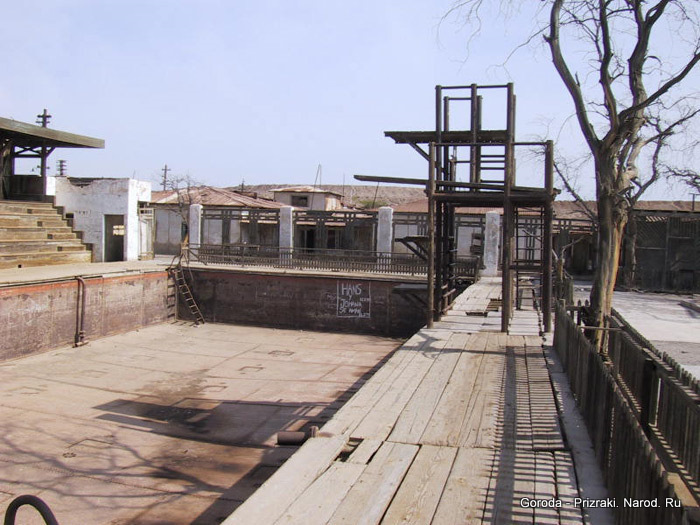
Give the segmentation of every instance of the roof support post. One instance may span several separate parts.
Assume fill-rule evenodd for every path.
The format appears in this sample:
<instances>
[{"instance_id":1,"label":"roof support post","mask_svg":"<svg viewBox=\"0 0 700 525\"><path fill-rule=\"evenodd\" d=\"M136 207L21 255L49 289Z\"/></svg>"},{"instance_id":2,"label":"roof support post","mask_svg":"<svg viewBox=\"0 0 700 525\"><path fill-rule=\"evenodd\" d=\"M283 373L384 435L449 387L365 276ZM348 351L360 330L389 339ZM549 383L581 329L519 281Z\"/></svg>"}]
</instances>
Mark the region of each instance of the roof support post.
<instances>
[{"instance_id":1,"label":"roof support post","mask_svg":"<svg viewBox=\"0 0 700 525\"><path fill-rule=\"evenodd\" d=\"M429 156L430 156L429 171L429 179L427 191L428 197L428 269L427 298L428 302L427 313L427 327L432 329L434 320L435 302L434 303L435 295L435 201L434 197L436 169L436 150L435 143L430 143Z\"/></svg>"}]
</instances>

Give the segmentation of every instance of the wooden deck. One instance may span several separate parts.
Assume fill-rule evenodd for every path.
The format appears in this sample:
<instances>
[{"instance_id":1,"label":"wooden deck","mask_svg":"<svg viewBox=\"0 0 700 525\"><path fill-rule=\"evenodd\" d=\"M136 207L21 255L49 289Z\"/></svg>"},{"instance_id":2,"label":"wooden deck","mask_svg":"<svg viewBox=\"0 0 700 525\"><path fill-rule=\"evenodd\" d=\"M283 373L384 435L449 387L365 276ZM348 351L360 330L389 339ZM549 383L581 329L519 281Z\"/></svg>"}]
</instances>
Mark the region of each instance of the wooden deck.
<instances>
[{"instance_id":1,"label":"wooden deck","mask_svg":"<svg viewBox=\"0 0 700 525\"><path fill-rule=\"evenodd\" d=\"M321 436L309 440L263 485L225 521L226 525L318 523L376 524L415 523L451 524L456 523L535 523L539 524L584 523L579 509L567 504L562 509L522 507L520 498L568 500L579 495L572 458L563 440L535 311L518 311L514 317L512 334L499 334L500 315L492 311L495 300L501 299L499 279L483 279L460 296L451 312L431 330L423 329L404 344L321 429Z\"/></svg>"}]
</instances>

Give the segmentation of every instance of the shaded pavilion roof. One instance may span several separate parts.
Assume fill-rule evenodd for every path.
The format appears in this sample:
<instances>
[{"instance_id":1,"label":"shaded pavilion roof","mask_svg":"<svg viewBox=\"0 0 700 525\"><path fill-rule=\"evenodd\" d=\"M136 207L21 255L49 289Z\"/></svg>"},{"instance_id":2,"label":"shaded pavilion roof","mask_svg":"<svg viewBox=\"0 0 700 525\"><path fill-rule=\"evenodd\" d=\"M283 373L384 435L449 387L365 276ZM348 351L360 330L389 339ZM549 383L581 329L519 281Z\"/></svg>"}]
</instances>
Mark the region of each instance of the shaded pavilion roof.
<instances>
[{"instance_id":1,"label":"shaded pavilion roof","mask_svg":"<svg viewBox=\"0 0 700 525\"><path fill-rule=\"evenodd\" d=\"M80 135L0 117L0 141L10 140L17 146L28 148L40 147L69 148L104 148L105 144L103 139Z\"/></svg>"}]
</instances>

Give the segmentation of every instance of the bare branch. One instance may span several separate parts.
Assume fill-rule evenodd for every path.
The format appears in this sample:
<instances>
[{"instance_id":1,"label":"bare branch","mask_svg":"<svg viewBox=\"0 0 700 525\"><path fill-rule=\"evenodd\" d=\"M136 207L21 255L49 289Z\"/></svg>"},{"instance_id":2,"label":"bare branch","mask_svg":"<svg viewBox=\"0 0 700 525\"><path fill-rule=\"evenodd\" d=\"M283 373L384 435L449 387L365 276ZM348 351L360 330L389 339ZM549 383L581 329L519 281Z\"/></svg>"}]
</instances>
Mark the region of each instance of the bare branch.
<instances>
[{"instance_id":1,"label":"bare branch","mask_svg":"<svg viewBox=\"0 0 700 525\"><path fill-rule=\"evenodd\" d=\"M612 90L612 79L610 73L610 66L613 56L610 29L608 21L608 1L600 0L599 5L600 23L601 31L600 40L602 40L603 54L602 52L600 67L600 83L603 89L605 104L610 125L611 130L617 130L619 124L617 110L617 102Z\"/></svg>"},{"instance_id":2,"label":"bare branch","mask_svg":"<svg viewBox=\"0 0 700 525\"><path fill-rule=\"evenodd\" d=\"M562 169L562 161L554 161L554 168L556 173L564 185L568 193L574 197L575 201L579 204L581 209L592 222L597 223L597 217L594 211L589 206L587 201L582 198L569 179L569 175L565 174Z\"/></svg>"},{"instance_id":3,"label":"bare branch","mask_svg":"<svg viewBox=\"0 0 700 525\"><path fill-rule=\"evenodd\" d=\"M550 15L550 34L544 37L550 48L553 62L556 69L570 94L575 106L577 115L581 129L585 139L592 151L597 148L599 140L592 125L589 120L586 110L586 106L581 89L580 84L571 73L562 53L561 49L559 29L560 16L563 0L554 0Z\"/></svg>"}]
</instances>

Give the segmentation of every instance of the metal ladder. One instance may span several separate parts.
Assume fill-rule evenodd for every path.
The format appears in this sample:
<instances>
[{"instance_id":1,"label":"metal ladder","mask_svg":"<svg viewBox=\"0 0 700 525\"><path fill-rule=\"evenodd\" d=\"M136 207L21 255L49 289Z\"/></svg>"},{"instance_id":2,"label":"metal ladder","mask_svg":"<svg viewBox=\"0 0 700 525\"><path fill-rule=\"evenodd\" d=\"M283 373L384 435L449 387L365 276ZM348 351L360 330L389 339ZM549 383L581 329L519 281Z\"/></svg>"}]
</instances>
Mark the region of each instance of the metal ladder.
<instances>
[{"instance_id":1,"label":"metal ladder","mask_svg":"<svg viewBox=\"0 0 700 525\"><path fill-rule=\"evenodd\" d=\"M176 286L179 293L184 299L189 309L195 320L195 325L204 324L205 321L199 308L194 299L190 288L185 279L184 273L180 260L178 263L170 268L171 273L175 281Z\"/></svg>"}]
</instances>

